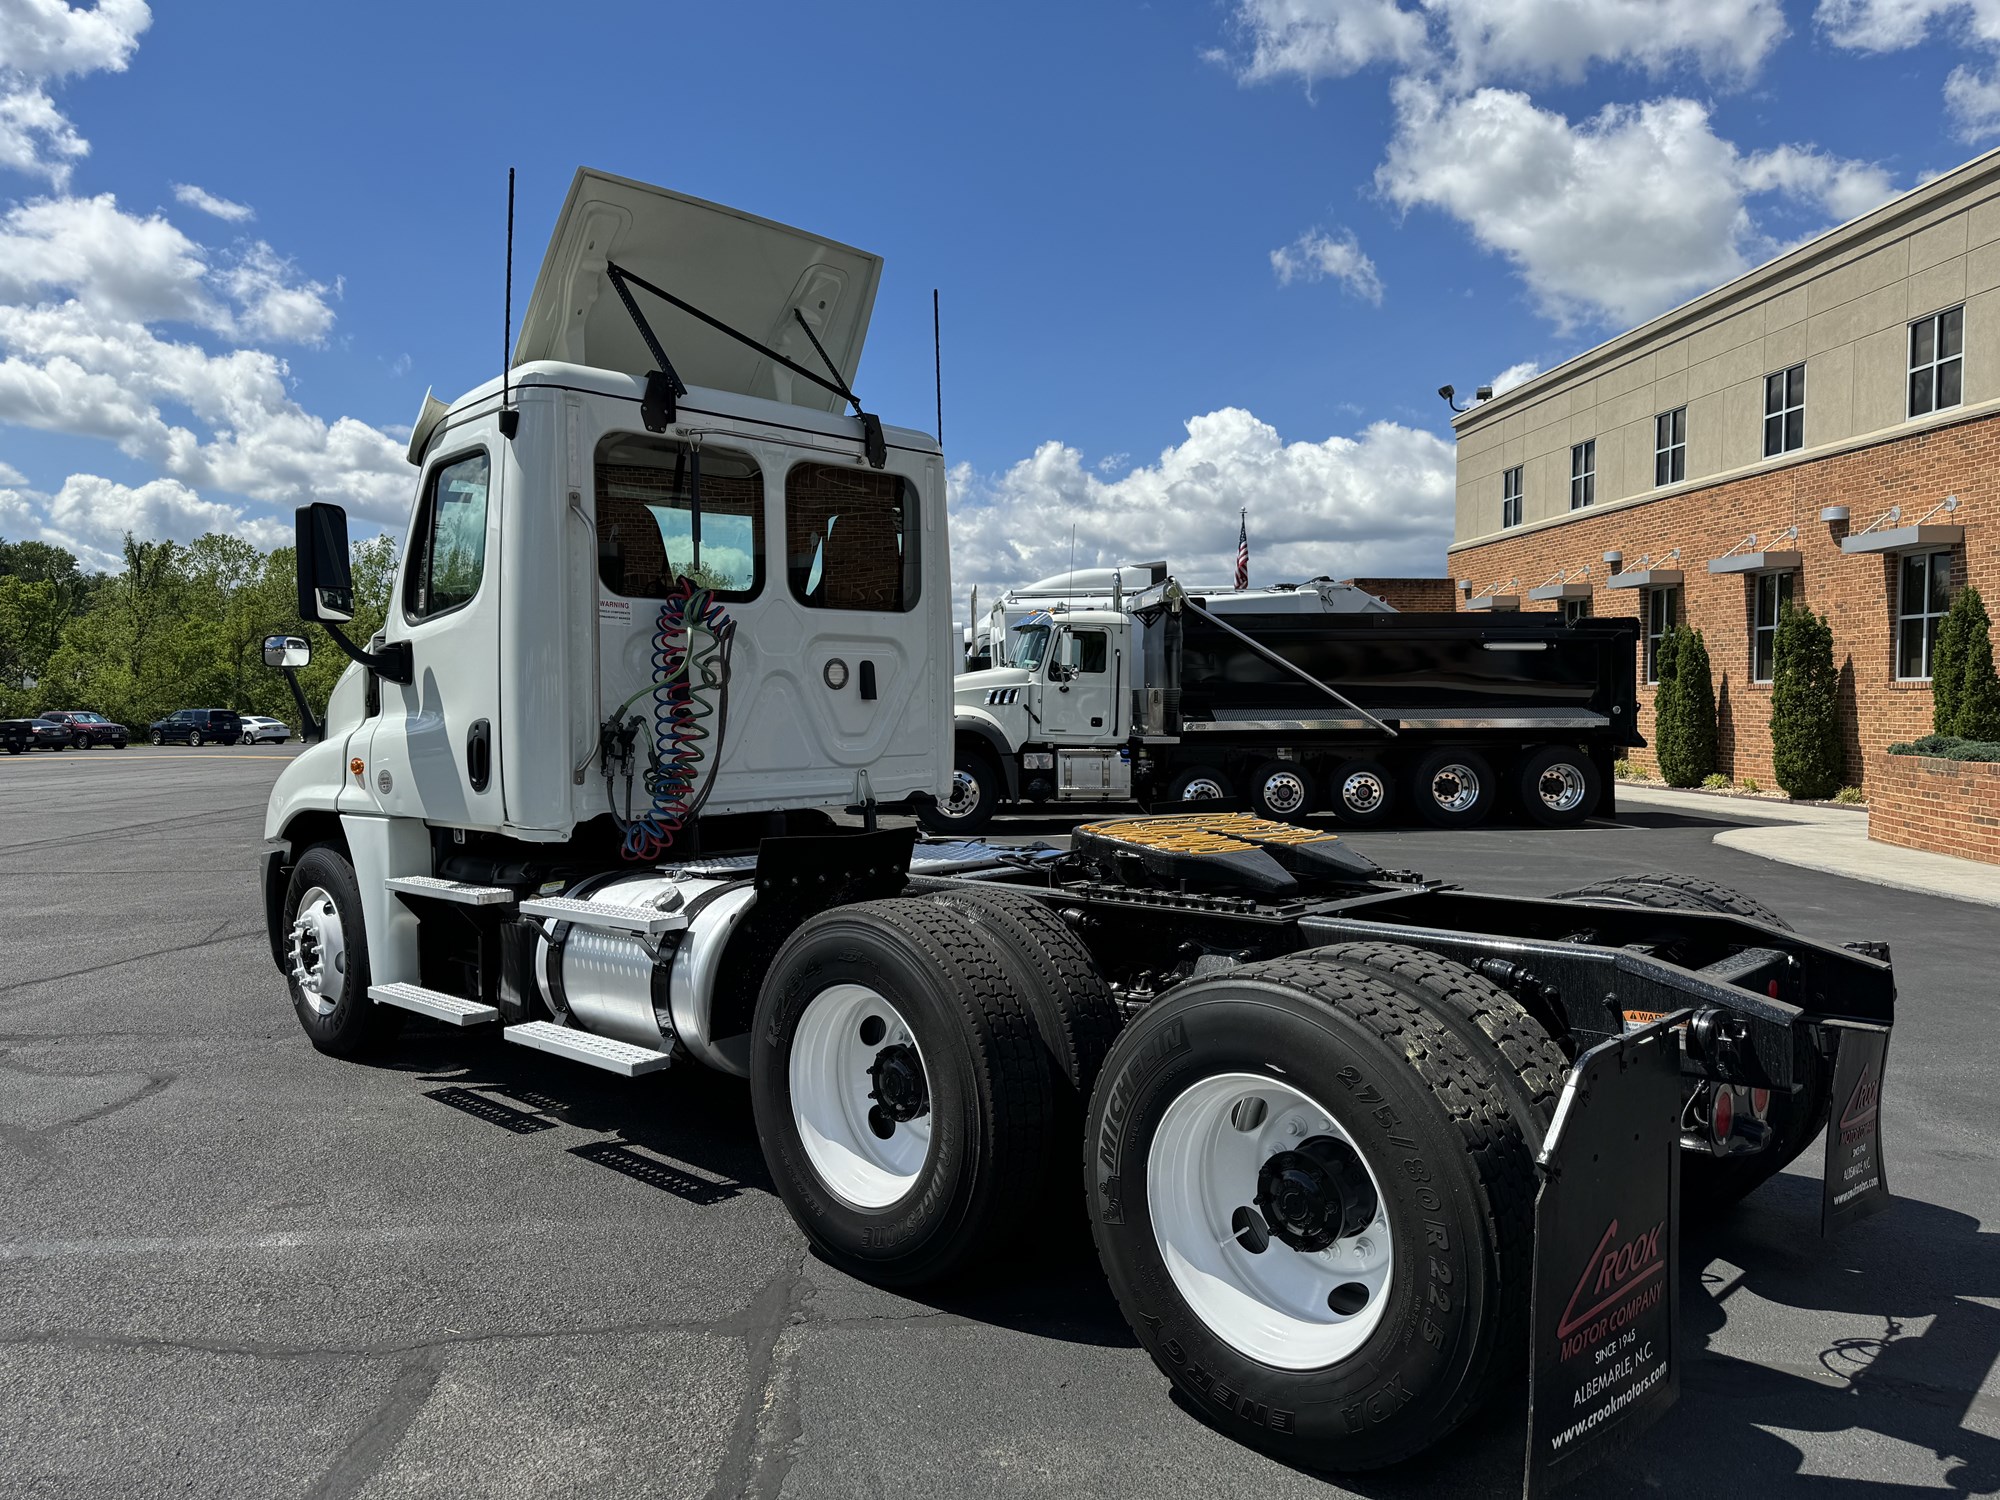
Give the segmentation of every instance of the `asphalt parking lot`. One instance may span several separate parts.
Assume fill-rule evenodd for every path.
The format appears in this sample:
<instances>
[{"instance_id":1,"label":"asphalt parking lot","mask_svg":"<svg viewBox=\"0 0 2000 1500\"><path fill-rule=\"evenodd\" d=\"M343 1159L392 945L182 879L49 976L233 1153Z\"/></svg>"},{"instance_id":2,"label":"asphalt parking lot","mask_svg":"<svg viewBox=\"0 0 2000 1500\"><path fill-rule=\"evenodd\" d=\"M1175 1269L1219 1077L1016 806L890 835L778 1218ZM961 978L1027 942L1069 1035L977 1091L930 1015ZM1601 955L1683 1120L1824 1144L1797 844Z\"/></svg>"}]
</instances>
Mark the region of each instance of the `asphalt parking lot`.
<instances>
[{"instance_id":1,"label":"asphalt parking lot","mask_svg":"<svg viewBox=\"0 0 2000 1500\"><path fill-rule=\"evenodd\" d=\"M122 754L0 757L0 1493L8 1496L919 1496L1463 1496L1519 1494L1523 1409L1502 1405L1432 1458L1340 1488L1245 1451L1177 1407L1074 1240L1057 1233L1039 1263L916 1300L864 1286L810 1257L766 1180L741 1086L686 1068L633 1083L421 1022L376 1066L321 1058L300 1036L266 948L254 875L266 789L291 749L134 750ZM1575 1494L2000 1493L2000 1114L1993 912L1768 863L1709 843L1719 823L1649 812L1563 834L1515 829L1363 835L1355 843L1387 864L1503 890L1538 892L1639 868L1691 872L1753 891L1814 936L1891 940L1902 997L1884 1109L1893 1210L1823 1245L1815 1149L1721 1226L1684 1243L1685 1389L1671 1416ZM1050 836L1061 822L1011 818L995 832Z\"/></svg>"}]
</instances>

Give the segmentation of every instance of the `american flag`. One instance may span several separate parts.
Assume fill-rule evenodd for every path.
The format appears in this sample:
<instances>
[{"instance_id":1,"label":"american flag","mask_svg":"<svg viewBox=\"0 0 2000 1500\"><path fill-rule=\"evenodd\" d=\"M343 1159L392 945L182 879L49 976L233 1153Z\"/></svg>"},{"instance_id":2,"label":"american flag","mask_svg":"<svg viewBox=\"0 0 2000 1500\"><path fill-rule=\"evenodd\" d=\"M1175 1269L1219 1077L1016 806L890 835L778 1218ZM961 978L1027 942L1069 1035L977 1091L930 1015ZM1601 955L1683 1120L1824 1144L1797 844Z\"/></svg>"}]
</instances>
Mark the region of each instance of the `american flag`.
<instances>
[{"instance_id":1,"label":"american flag","mask_svg":"<svg viewBox=\"0 0 2000 1500\"><path fill-rule=\"evenodd\" d=\"M1247 509L1241 513L1241 517L1235 567L1235 587L1240 590L1247 589L1249 576L1249 547L1247 535Z\"/></svg>"}]
</instances>

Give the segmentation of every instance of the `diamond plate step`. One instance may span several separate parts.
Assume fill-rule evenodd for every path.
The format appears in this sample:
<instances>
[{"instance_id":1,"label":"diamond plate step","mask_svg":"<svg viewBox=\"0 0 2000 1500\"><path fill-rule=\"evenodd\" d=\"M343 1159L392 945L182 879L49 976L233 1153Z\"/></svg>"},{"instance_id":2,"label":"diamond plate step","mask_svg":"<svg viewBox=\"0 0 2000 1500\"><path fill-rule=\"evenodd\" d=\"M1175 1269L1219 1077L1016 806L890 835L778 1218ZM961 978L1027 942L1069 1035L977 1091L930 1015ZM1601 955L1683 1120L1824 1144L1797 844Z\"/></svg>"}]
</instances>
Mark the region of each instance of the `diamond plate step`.
<instances>
[{"instance_id":1,"label":"diamond plate step","mask_svg":"<svg viewBox=\"0 0 2000 1500\"><path fill-rule=\"evenodd\" d=\"M405 982L370 986L369 993L371 1000L401 1008L458 1026L470 1026L498 1020L496 1007Z\"/></svg>"},{"instance_id":2,"label":"diamond plate step","mask_svg":"<svg viewBox=\"0 0 2000 1500\"><path fill-rule=\"evenodd\" d=\"M682 913L661 911L651 908L581 900L564 897L549 897L522 901L519 910L523 916L547 918L583 926L630 933L654 938L686 928L688 918Z\"/></svg>"},{"instance_id":3,"label":"diamond plate step","mask_svg":"<svg viewBox=\"0 0 2000 1500\"><path fill-rule=\"evenodd\" d=\"M505 1041L513 1042L629 1077L641 1076L665 1069L671 1060L668 1054L549 1022L538 1021L506 1027L503 1034Z\"/></svg>"},{"instance_id":4,"label":"diamond plate step","mask_svg":"<svg viewBox=\"0 0 2000 1500\"><path fill-rule=\"evenodd\" d=\"M476 906L497 906L513 904L515 894L506 888L485 886L431 877L413 877L393 877L385 881L386 887L394 892Z\"/></svg>"}]
</instances>

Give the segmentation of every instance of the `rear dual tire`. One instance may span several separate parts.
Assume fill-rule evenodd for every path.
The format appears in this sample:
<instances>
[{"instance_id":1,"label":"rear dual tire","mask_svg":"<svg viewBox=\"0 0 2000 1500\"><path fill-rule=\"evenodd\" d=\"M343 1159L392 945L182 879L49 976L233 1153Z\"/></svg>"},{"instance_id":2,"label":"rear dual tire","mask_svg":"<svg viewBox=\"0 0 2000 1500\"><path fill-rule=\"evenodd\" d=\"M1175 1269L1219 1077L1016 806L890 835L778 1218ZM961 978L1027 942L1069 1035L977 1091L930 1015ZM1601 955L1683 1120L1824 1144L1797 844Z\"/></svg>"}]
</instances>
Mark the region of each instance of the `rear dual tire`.
<instances>
[{"instance_id":1,"label":"rear dual tire","mask_svg":"<svg viewBox=\"0 0 2000 1500\"><path fill-rule=\"evenodd\" d=\"M1114 1046L1092 1100L1086 1139L1090 1207L1100 1259L1135 1335L1189 1402L1230 1435L1309 1468L1362 1469L1395 1462L1435 1443L1479 1405L1519 1351L1526 1310L1535 1181L1528 1145L1495 1076L1497 1069L1395 982L1347 964L1292 958L1251 965L1183 986L1139 1014Z\"/></svg>"}]
</instances>

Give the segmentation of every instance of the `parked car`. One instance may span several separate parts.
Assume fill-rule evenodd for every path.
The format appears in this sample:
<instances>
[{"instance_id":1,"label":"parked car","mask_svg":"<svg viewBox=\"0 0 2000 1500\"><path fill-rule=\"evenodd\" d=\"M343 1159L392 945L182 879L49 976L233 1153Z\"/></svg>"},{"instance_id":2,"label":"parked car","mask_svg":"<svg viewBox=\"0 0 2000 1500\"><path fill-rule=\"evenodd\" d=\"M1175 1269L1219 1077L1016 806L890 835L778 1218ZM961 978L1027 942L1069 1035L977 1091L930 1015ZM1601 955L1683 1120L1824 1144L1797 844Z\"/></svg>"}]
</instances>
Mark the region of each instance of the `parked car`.
<instances>
[{"instance_id":1,"label":"parked car","mask_svg":"<svg viewBox=\"0 0 2000 1500\"><path fill-rule=\"evenodd\" d=\"M291 737L289 727L281 721L267 716L242 715L241 743L248 746L259 742L284 743Z\"/></svg>"},{"instance_id":2,"label":"parked car","mask_svg":"<svg viewBox=\"0 0 2000 1500\"><path fill-rule=\"evenodd\" d=\"M129 736L127 727L92 711L49 711L41 717L68 724L74 733L76 748L90 748L100 745L109 745L122 750L128 746Z\"/></svg>"},{"instance_id":3,"label":"parked car","mask_svg":"<svg viewBox=\"0 0 2000 1500\"><path fill-rule=\"evenodd\" d=\"M235 710L215 709L189 709L179 711L148 726L153 745L182 744L197 747L207 744L228 744L240 741L243 731L242 717Z\"/></svg>"},{"instance_id":4,"label":"parked car","mask_svg":"<svg viewBox=\"0 0 2000 1500\"><path fill-rule=\"evenodd\" d=\"M48 717L38 717L24 722L26 726L26 738L22 745L23 749L47 749L59 752L71 748L75 741L75 732L69 724ZM13 750L13 741L9 742L9 749Z\"/></svg>"},{"instance_id":5,"label":"parked car","mask_svg":"<svg viewBox=\"0 0 2000 1500\"><path fill-rule=\"evenodd\" d=\"M0 721L0 744L11 754L21 754L30 747L32 719L8 719Z\"/></svg>"}]
</instances>

